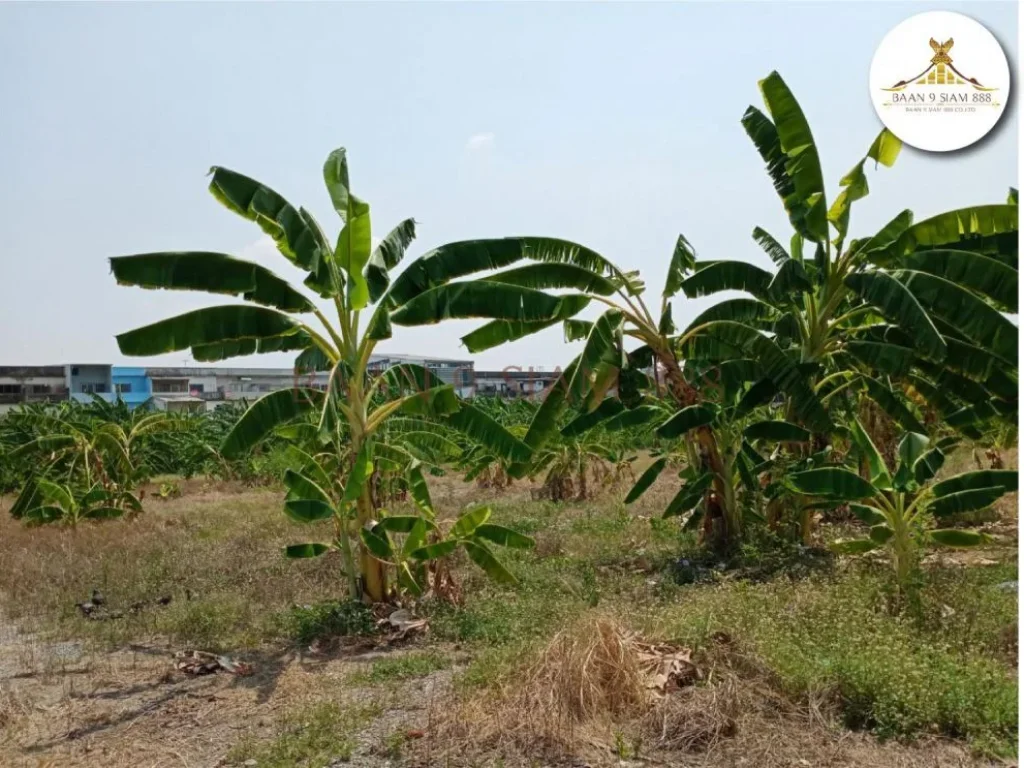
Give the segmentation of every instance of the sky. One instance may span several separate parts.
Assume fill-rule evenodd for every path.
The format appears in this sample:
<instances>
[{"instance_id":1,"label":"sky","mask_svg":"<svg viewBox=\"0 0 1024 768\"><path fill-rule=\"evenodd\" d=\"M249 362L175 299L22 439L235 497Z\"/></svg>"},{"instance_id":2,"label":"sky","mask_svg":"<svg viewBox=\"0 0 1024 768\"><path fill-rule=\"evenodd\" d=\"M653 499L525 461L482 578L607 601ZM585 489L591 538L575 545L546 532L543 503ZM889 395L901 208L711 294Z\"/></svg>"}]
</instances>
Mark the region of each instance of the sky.
<instances>
[{"instance_id":1,"label":"sky","mask_svg":"<svg viewBox=\"0 0 1024 768\"><path fill-rule=\"evenodd\" d=\"M255 225L221 207L206 190L208 167L219 164L256 178L314 213L332 238L340 226L321 180L322 161L338 145L348 149L353 191L370 203L376 238L408 216L420 223L407 259L454 240L515 235L552 235L586 244L627 269L639 269L655 296L659 296L676 237L683 232L703 259L740 259L771 266L749 235L756 224L789 242L788 219L739 120L748 104L762 105L756 81L777 69L799 99L813 131L832 196L839 178L862 157L881 127L869 101L868 74L873 51L892 26L932 5L905 3L425 3L323 4L162 3L0 3L0 225L0 365L88 362L176 364L191 362L187 350L157 358L124 358L114 335L171 315L232 300L205 294L118 287L105 260L110 256L169 250L221 251L259 262L298 282L302 278ZM868 171L871 195L854 206L850 233L869 236L904 207L921 219L952 208L1004 201L1008 186L1017 186L1017 97L1014 93L1001 122L990 136L968 150L944 155L905 148L894 168ZM565 365L580 349L564 343L559 327L473 357L458 340L482 321L455 321L424 328L399 328L380 351L473 359L478 370L516 366L549 370ZM1017 4L970 2L940 6L972 16L996 35L1017 72ZM715 300L676 298L673 315L682 326ZM291 355L274 354L237 359L227 365L291 366Z\"/></svg>"}]
</instances>

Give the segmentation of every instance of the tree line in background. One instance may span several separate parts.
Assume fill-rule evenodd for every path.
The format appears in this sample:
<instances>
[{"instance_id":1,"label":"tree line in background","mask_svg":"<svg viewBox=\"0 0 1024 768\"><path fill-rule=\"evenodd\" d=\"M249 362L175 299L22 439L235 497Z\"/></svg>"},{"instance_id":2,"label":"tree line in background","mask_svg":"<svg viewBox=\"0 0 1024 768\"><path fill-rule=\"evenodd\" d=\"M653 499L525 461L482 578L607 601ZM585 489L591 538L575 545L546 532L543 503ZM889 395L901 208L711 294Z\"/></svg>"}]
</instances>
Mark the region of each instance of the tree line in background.
<instances>
[{"instance_id":1,"label":"tree line in background","mask_svg":"<svg viewBox=\"0 0 1024 768\"><path fill-rule=\"evenodd\" d=\"M340 552L351 596L374 601L448 587L447 556L459 549L496 579L510 580L494 546L530 547L530 538L488 522L488 507L470 508L454 521L439 520L423 474L460 466L470 479L497 485L536 475L550 499L578 499L632 475L632 460L642 449L653 459L624 496L627 504L639 498L664 471L678 472L679 488L663 513L698 531L708 548L733 549L754 526L809 544L821 511L842 507L864 521L864 536L833 544L839 553L887 549L900 584L907 588L923 543L971 547L983 535L944 523L958 514L983 509L1017 486L1017 473L993 466L935 482L948 453L963 442L975 447L1013 443L1017 416L1017 310L1017 191L1004 202L951 211L917 221L912 211L899 211L880 231L855 237L850 228L853 204L867 196L869 168L895 165L902 143L884 129L841 181L835 197L827 196L817 147L801 108L781 77L773 72L759 84L767 112L750 106L741 121L765 166L792 228L783 238L754 226L753 239L774 263L770 271L740 260L705 260L682 234L669 257L661 290L650 291L638 275L581 244L548 237L516 237L448 243L402 265L416 229L408 218L372 247L369 205L352 193L345 150L330 153L322 175L342 228L330 239L313 217L258 181L222 167L212 168L210 190L219 201L272 236L284 258L307 273L302 291L259 265L211 252L166 252L112 258L112 271L121 285L227 294L246 301L197 310L118 335L124 355L152 355L187 349L202 362L266 352L294 351L296 372L330 371L327 392L302 388L269 394L249 406L227 429L198 441L197 466L225 467L274 446L285 456L286 513L331 534L287 548L290 558ZM187 430L177 418L129 414L111 428L89 424L70 410L63 419L42 410L6 418L3 440L17 452L48 452L51 470L67 473L67 484L40 474L26 483L14 510L33 520L115 516L110 510L136 510L135 484ZM474 354L558 325L583 347L540 403L464 400L422 366L404 363L375 374L368 369L369 357L395 326L419 326L462 317L485 320L462 340ZM673 320L672 300L712 295L737 290L743 297L719 301L682 329ZM392 515L387 509L408 496L413 512ZM578 318L590 306L602 310L593 321ZM21 427L25 440L8 438Z\"/></svg>"}]
</instances>

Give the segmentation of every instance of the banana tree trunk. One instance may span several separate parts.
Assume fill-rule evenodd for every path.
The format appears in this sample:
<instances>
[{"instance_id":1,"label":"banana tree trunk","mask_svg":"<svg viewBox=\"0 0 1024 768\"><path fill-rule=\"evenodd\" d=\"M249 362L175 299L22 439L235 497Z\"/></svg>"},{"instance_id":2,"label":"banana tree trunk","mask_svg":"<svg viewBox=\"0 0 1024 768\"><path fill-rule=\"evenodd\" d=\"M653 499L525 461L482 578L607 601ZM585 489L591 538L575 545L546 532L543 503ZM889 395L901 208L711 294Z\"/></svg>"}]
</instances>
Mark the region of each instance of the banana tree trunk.
<instances>
[{"instance_id":1,"label":"banana tree trunk","mask_svg":"<svg viewBox=\"0 0 1024 768\"><path fill-rule=\"evenodd\" d=\"M369 553L364 545L360 544L359 549L364 598L373 603L385 601L387 594L387 578L384 564ZM359 529L375 518L373 506L370 500L370 495L368 487L360 497L357 504L357 521Z\"/></svg>"},{"instance_id":2,"label":"banana tree trunk","mask_svg":"<svg viewBox=\"0 0 1024 768\"><path fill-rule=\"evenodd\" d=\"M735 495L729 481L730 475L727 471L718 443L711 427L706 425L695 429L695 439L703 471L711 471L713 478L712 486L705 495L705 513L703 533L705 543L715 549L727 549L734 545L742 535L742 522L736 503ZM658 357L666 371L666 385L676 404L681 407L692 405L698 400L698 392L686 381L676 359L670 354L664 354Z\"/></svg>"}]
</instances>

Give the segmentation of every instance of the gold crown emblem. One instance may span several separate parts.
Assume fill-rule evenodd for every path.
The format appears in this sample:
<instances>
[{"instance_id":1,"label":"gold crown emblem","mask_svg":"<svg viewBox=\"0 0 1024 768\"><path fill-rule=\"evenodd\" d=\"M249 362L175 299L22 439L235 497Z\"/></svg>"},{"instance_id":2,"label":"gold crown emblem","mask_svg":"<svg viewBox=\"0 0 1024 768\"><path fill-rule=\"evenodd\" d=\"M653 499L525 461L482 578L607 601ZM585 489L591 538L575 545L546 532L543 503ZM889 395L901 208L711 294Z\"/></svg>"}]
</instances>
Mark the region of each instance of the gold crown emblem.
<instances>
[{"instance_id":1,"label":"gold crown emblem","mask_svg":"<svg viewBox=\"0 0 1024 768\"><path fill-rule=\"evenodd\" d=\"M933 37L928 41L934 53L927 68L915 76L898 82L892 86L882 90L891 91L901 91L912 84L929 86L942 85L969 85L980 91L992 91L998 89L985 87L975 78L969 78L957 70L949 53L955 41L951 38L940 44Z\"/></svg>"}]
</instances>

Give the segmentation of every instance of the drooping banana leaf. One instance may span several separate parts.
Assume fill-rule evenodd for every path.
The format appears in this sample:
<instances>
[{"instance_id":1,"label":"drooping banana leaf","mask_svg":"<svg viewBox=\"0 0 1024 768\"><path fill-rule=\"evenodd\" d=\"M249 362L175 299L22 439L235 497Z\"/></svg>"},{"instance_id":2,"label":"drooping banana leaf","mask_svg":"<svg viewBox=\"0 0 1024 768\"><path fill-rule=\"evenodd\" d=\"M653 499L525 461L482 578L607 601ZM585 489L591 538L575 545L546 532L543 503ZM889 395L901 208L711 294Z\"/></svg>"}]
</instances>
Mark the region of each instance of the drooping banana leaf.
<instances>
[{"instance_id":1,"label":"drooping banana leaf","mask_svg":"<svg viewBox=\"0 0 1024 768\"><path fill-rule=\"evenodd\" d=\"M294 319L276 310L263 307L240 305L225 305L195 310L120 334L116 337L120 351L125 355L138 356L156 355L194 347L244 339L257 339L280 336L298 331L301 326Z\"/></svg>"},{"instance_id":2,"label":"drooping banana leaf","mask_svg":"<svg viewBox=\"0 0 1024 768\"><path fill-rule=\"evenodd\" d=\"M317 410L323 406L324 394L316 390L304 388L295 389L281 390L265 395L251 405L239 419L225 438L220 449L222 455L229 459L235 458L251 448L276 427L306 413Z\"/></svg>"},{"instance_id":3,"label":"drooping banana leaf","mask_svg":"<svg viewBox=\"0 0 1024 768\"><path fill-rule=\"evenodd\" d=\"M220 253L208 252L162 252L110 258L111 269L119 285L134 286L152 289L192 290L239 296L256 303L289 312L312 312L315 307L306 297L265 267Z\"/></svg>"}]
</instances>

